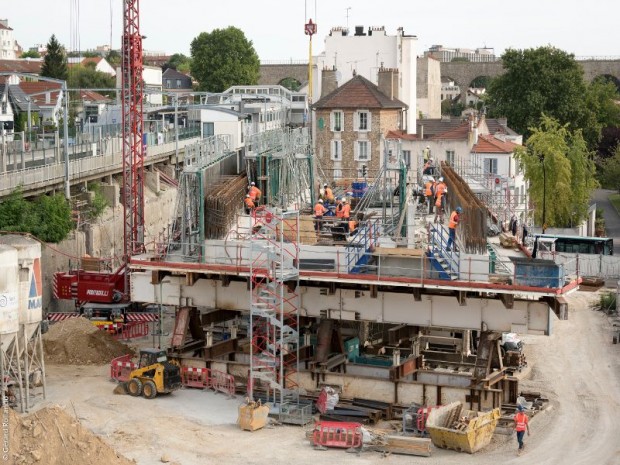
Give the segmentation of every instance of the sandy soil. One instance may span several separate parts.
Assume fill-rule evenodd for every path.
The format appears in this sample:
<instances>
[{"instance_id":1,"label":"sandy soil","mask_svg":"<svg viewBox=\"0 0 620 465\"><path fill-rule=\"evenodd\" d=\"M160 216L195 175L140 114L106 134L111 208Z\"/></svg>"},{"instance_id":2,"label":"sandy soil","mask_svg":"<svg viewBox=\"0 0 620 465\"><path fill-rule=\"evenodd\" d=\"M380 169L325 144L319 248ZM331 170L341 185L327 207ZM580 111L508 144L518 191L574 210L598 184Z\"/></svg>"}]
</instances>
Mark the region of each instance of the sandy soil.
<instances>
[{"instance_id":1,"label":"sandy soil","mask_svg":"<svg viewBox=\"0 0 620 465\"><path fill-rule=\"evenodd\" d=\"M301 428L281 426L250 433L240 431L236 426L237 408L242 399L228 399L222 395L207 391L185 390L152 400L112 394L114 384L108 380L108 367L48 365L48 399L37 404L37 408L58 403L72 413L74 408L81 422L113 446L118 452L142 465L160 464L162 458L181 465L206 464L297 464L372 464L379 463L402 464L512 464L527 462L531 464L581 464L620 465L620 442L617 437L620 426L620 345L611 345L611 325L605 316L588 308L588 302L597 296L591 293L577 293L569 298L571 312L568 321L554 321L554 334L549 337L526 336L528 362L533 367L522 383L522 389L541 391L550 398L549 408L534 417L531 423L531 436L526 438L526 453L517 458L515 436L497 436L489 447L473 456L434 448L432 458L393 456L383 459L378 453L348 454L340 450L316 451L311 448Z\"/></svg>"}]
</instances>

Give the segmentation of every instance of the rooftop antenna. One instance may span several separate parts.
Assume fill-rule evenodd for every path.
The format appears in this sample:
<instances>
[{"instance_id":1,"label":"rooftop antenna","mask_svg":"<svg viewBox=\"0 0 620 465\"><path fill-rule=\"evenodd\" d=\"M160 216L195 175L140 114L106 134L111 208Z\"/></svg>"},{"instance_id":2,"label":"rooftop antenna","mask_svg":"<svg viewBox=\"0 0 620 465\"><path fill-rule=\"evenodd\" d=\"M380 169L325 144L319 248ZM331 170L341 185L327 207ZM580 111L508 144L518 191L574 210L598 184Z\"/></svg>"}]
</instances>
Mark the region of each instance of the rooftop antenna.
<instances>
[{"instance_id":1,"label":"rooftop antenna","mask_svg":"<svg viewBox=\"0 0 620 465\"><path fill-rule=\"evenodd\" d=\"M349 11L353 8L351 7L347 7L346 10L346 23L347 33L348 35L349 27Z\"/></svg>"}]
</instances>

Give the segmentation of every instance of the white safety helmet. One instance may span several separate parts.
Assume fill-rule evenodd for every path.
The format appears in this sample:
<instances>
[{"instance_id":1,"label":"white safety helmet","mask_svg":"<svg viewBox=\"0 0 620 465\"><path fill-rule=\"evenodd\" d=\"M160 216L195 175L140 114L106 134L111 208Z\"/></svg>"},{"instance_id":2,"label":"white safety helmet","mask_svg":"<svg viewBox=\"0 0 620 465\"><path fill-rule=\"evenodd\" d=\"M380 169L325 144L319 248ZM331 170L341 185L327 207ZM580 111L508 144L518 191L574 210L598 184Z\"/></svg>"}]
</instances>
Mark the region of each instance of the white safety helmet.
<instances>
[{"instance_id":1,"label":"white safety helmet","mask_svg":"<svg viewBox=\"0 0 620 465\"><path fill-rule=\"evenodd\" d=\"M439 182L443 182L444 180L443 176L442 178L441 176L439 179Z\"/></svg>"},{"instance_id":2,"label":"white safety helmet","mask_svg":"<svg viewBox=\"0 0 620 465\"><path fill-rule=\"evenodd\" d=\"M251 184L251 186L255 186L255 182L251 182L250 186Z\"/></svg>"},{"instance_id":3,"label":"white safety helmet","mask_svg":"<svg viewBox=\"0 0 620 465\"><path fill-rule=\"evenodd\" d=\"M325 182L324 187L328 187L328 184L326 183Z\"/></svg>"},{"instance_id":4,"label":"white safety helmet","mask_svg":"<svg viewBox=\"0 0 620 465\"><path fill-rule=\"evenodd\" d=\"M434 176L433 178L432 176L428 179L432 182L435 182Z\"/></svg>"},{"instance_id":5,"label":"white safety helmet","mask_svg":"<svg viewBox=\"0 0 620 465\"><path fill-rule=\"evenodd\" d=\"M246 194L246 198L249 198L251 196L248 194Z\"/></svg>"},{"instance_id":6,"label":"white safety helmet","mask_svg":"<svg viewBox=\"0 0 620 465\"><path fill-rule=\"evenodd\" d=\"M318 200L319 203L323 203L323 200L321 199Z\"/></svg>"}]
</instances>

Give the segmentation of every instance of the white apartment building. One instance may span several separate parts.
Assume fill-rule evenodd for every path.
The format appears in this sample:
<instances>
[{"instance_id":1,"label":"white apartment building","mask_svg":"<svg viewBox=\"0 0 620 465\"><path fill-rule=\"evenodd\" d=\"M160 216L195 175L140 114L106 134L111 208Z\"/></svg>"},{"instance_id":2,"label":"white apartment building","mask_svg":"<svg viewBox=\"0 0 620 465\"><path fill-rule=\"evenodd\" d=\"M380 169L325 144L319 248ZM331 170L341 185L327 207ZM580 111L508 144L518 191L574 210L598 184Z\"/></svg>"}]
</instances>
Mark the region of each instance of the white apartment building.
<instances>
[{"instance_id":1,"label":"white apartment building","mask_svg":"<svg viewBox=\"0 0 620 465\"><path fill-rule=\"evenodd\" d=\"M363 26L356 26L352 35L346 27L333 27L325 40L325 50L315 58L313 78L312 100L317 101L321 94L321 70L326 69L337 69L336 77L338 86L347 82L356 75L361 75L376 85L378 81L378 72L380 68L395 69L399 71L399 86L398 93L399 99L409 106L407 114L407 131L415 134L417 114L416 106L417 90L417 37L413 35L407 35L402 28L398 28L396 35L388 35L384 27L370 27L366 30Z\"/></svg>"},{"instance_id":2,"label":"white apartment building","mask_svg":"<svg viewBox=\"0 0 620 465\"><path fill-rule=\"evenodd\" d=\"M18 47L16 42L13 36L13 29L8 26L8 19L0 19L0 59L7 60L13 60L17 58L16 51Z\"/></svg>"}]
</instances>

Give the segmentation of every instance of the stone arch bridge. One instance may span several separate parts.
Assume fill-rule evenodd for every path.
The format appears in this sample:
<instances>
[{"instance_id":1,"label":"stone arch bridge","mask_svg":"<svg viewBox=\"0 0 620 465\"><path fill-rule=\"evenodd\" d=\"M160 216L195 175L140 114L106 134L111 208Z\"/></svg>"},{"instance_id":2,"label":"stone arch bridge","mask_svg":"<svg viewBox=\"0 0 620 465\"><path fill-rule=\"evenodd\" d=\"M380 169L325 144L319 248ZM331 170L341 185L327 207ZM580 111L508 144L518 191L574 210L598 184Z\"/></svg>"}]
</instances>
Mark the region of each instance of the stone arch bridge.
<instances>
[{"instance_id":1,"label":"stone arch bridge","mask_svg":"<svg viewBox=\"0 0 620 465\"><path fill-rule=\"evenodd\" d=\"M462 101L466 101L466 92L472 81L478 77L483 76L495 77L500 75L504 72L501 61L493 62L453 62L441 63L441 77L448 77L460 87ZM287 77L293 78L302 83L307 82L308 68L308 62L297 62L268 63L261 63L260 70L259 84L266 85L274 85L278 84ZM585 79L590 82L598 76L612 76L620 90L620 58L599 58L595 57L583 58L577 58L579 62L583 66Z\"/></svg>"},{"instance_id":2,"label":"stone arch bridge","mask_svg":"<svg viewBox=\"0 0 620 465\"><path fill-rule=\"evenodd\" d=\"M504 70L501 61L493 62L453 62L441 63L441 76L454 81L455 85L459 86L461 90L461 101L466 101L466 93L472 81L478 77L485 76L493 78L503 74ZM591 57L593 58L576 58L583 68L585 79L590 82L599 76L611 76L620 90L620 58L615 59L609 58L610 59Z\"/></svg>"}]
</instances>

